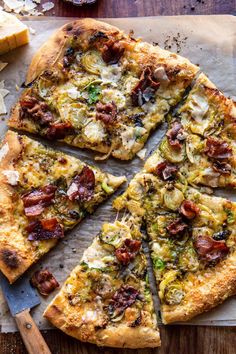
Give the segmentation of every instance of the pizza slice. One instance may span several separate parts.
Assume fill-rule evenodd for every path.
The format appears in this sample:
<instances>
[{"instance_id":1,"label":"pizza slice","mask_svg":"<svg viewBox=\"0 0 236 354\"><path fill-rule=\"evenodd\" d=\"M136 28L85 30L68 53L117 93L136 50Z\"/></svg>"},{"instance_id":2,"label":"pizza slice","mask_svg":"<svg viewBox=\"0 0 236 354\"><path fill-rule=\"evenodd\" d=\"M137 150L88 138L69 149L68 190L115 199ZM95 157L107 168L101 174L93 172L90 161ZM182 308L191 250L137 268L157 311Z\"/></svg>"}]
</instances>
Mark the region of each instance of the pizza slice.
<instances>
[{"instance_id":1,"label":"pizza slice","mask_svg":"<svg viewBox=\"0 0 236 354\"><path fill-rule=\"evenodd\" d=\"M161 305L162 320L164 324L180 321L186 321L197 315L209 310L223 302L228 297L236 294L236 204L226 199L202 194L197 190L189 188L183 192L184 199L177 210L168 210L164 205L160 212L151 212L146 220L147 224L147 231L151 241L150 245L154 271L156 277Z\"/></svg>"},{"instance_id":2,"label":"pizza slice","mask_svg":"<svg viewBox=\"0 0 236 354\"><path fill-rule=\"evenodd\" d=\"M12 284L31 264L35 262L47 252L64 236L64 232L72 228L97 206L110 195L125 181L125 177L116 177L104 172L97 168L87 165L76 158L57 151L52 150L25 136L20 136L10 130L6 135L0 151L0 269Z\"/></svg>"},{"instance_id":3,"label":"pizza slice","mask_svg":"<svg viewBox=\"0 0 236 354\"><path fill-rule=\"evenodd\" d=\"M171 108L179 102L198 71L197 67L181 56L143 42L125 34L117 28L102 22L90 19L84 19L68 23L56 32L39 50L35 55L29 68L27 76L27 87L13 110L8 126L38 134L54 141L58 139L77 147L91 149L102 153L104 159L110 155L123 160L130 160L143 147L150 133L164 118Z\"/></svg>"},{"instance_id":4,"label":"pizza slice","mask_svg":"<svg viewBox=\"0 0 236 354\"><path fill-rule=\"evenodd\" d=\"M156 347L160 345L160 338L148 280L146 259L142 247L140 230L131 219L104 224L100 233L96 236L91 245L84 253L80 264L74 269L56 297L49 305L45 311L44 316L57 327L66 333L82 341L89 342L102 346L137 348Z\"/></svg>"},{"instance_id":5,"label":"pizza slice","mask_svg":"<svg viewBox=\"0 0 236 354\"><path fill-rule=\"evenodd\" d=\"M236 104L230 99L225 97L210 81L204 74L201 74L187 97L185 102L174 115L170 116L170 122L168 131L159 148L160 154L166 162L176 166L186 178L189 184L196 186L202 185L214 188L219 187L236 188L236 147L235 142L236 132L235 128L236 110Z\"/></svg>"}]
</instances>

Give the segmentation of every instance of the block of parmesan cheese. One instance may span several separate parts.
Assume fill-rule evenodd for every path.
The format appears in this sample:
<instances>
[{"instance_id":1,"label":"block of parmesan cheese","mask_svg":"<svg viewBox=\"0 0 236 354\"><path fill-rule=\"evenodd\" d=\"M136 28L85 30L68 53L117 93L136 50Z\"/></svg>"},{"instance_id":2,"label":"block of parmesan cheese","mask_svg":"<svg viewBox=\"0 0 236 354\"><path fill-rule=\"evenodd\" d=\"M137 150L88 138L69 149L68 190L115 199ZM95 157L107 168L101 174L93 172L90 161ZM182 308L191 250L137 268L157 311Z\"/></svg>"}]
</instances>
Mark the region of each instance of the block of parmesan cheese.
<instances>
[{"instance_id":1,"label":"block of parmesan cheese","mask_svg":"<svg viewBox=\"0 0 236 354\"><path fill-rule=\"evenodd\" d=\"M18 19L15 16L0 10L0 55L18 47L28 43L29 41L29 31L27 26L25 25Z\"/></svg>"}]
</instances>

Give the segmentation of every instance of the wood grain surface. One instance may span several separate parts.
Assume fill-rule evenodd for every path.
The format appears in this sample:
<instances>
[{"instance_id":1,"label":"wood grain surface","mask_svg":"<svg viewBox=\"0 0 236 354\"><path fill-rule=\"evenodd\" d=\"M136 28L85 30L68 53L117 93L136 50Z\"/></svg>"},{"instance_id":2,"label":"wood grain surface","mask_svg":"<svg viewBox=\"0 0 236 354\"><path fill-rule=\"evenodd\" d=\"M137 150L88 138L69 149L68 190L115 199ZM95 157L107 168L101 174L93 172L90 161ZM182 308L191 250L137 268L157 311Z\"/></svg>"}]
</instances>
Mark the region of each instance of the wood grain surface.
<instances>
[{"instance_id":1,"label":"wood grain surface","mask_svg":"<svg viewBox=\"0 0 236 354\"><path fill-rule=\"evenodd\" d=\"M49 346L53 354L131 354L135 353L140 354L232 354L236 353L236 327L214 327L192 326L168 326L161 329L162 345L161 349L155 350L150 349L144 350L127 350L98 348L94 345L84 344L69 337L57 330L48 331L44 331L43 335ZM98 0L96 4L85 7L76 7L61 0L42 0L42 2L53 1L56 6L46 15L55 16L101 17L129 17L146 16L171 15L224 14L236 14L236 0L130 0ZM13 334L0 334L0 354L25 354L27 353L19 333Z\"/></svg>"}]
</instances>

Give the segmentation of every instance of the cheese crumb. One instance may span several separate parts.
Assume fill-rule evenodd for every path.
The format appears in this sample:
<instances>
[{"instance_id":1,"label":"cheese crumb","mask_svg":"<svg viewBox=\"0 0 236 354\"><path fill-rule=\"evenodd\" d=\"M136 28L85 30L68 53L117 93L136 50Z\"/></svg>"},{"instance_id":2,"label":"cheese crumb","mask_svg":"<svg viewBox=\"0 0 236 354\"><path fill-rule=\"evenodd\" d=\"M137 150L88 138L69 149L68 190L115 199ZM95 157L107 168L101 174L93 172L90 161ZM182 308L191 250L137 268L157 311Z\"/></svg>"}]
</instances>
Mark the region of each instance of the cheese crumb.
<instances>
[{"instance_id":1,"label":"cheese crumb","mask_svg":"<svg viewBox=\"0 0 236 354\"><path fill-rule=\"evenodd\" d=\"M0 163L4 157L5 159L5 157L9 151L9 147L8 143L5 143L0 150Z\"/></svg>"},{"instance_id":2,"label":"cheese crumb","mask_svg":"<svg viewBox=\"0 0 236 354\"><path fill-rule=\"evenodd\" d=\"M18 171L12 170L5 170L2 172L4 176L6 176L7 179L9 184L13 186L17 185L17 184L19 180L19 175Z\"/></svg>"}]
</instances>

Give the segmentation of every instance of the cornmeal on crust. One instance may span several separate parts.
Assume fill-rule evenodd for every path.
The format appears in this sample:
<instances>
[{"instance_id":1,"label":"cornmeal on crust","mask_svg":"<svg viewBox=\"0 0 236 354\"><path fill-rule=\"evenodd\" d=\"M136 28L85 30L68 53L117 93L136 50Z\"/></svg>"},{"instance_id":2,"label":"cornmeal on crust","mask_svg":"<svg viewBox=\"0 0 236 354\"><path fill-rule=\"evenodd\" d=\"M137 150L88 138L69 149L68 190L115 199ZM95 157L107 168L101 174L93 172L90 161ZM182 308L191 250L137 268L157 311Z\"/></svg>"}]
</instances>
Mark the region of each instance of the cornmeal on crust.
<instances>
[{"instance_id":1,"label":"cornmeal on crust","mask_svg":"<svg viewBox=\"0 0 236 354\"><path fill-rule=\"evenodd\" d=\"M71 229L96 207L110 195L125 181L125 177L116 177L102 171L95 167L89 166L77 159L61 152L56 152L25 136L21 136L9 130L2 143L0 151L0 268L12 284L31 264L35 262L52 248L64 235L64 231Z\"/></svg>"},{"instance_id":2,"label":"cornmeal on crust","mask_svg":"<svg viewBox=\"0 0 236 354\"><path fill-rule=\"evenodd\" d=\"M115 27L92 19L83 19L66 24L53 35L39 50L34 56L27 75L27 82L30 86L24 92L12 112L9 122L9 126L41 135L54 141L58 139L76 147L92 149L103 154L102 159L111 155L122 160L132 159L136 153L142 149L150 133L164 118L171 108L177 104L182 98L186 89L191 83L199 69L186 59L178 55L128 36Z\"/></svg>"},{"instance_id":3,"label":"cornmeal on crust","mask_svg":"<svg viewBox=\"0 0 236 354\"><path fill-rule=\"evenodd\" d=\"M228 297L236 294L236 204L226 199L204 194L200 191L190 187L187 182L184 174L173 164L163 159L159 147L146 162L144 168L131 181L126 191L114 201L114 207L119 210L128 210L133 216L137 223L145 222L149 239L149 245L161 303L162 321L166 323L188 320L197 315L209 310L222 302Z\"/></svg>"},{"instance_id":4,"label":"cornmeal on crust","mask_svg":"<svg viewBox=\"0 0 236 354\"><path fill-rule=\"evenodd\" d=\"M44 316L57 327L66 333L80 340L93 343L102 346L109 346L123 348L137 348L156 347L160 345L160 337L158 329L148 280L146 259L142 249L140 229L130 219L104 224L100 233L93 241L91 245L84 253L80 265L74 269L57 296L46 309Z\"/></svg>"}]
</instances>

